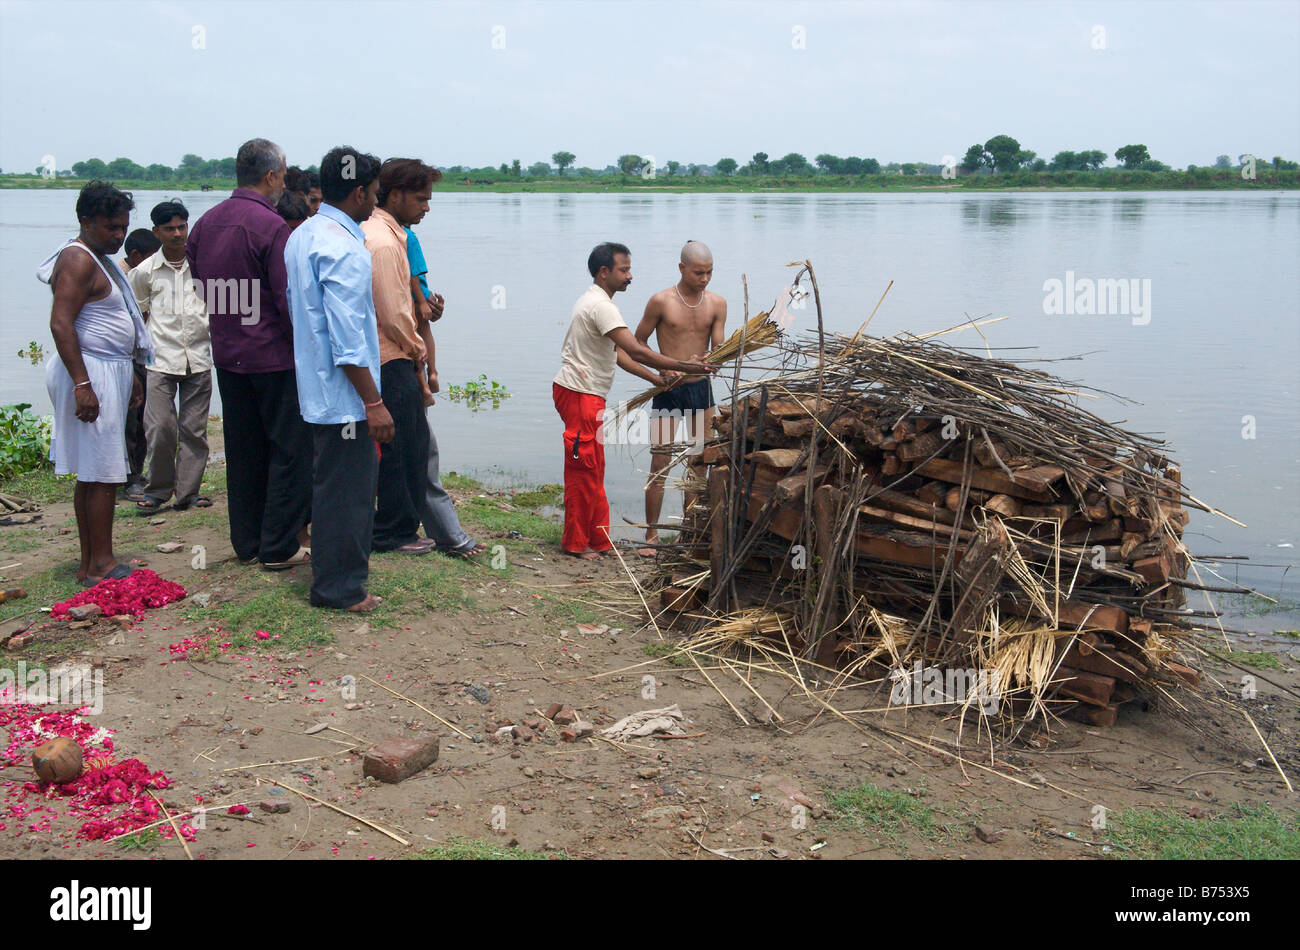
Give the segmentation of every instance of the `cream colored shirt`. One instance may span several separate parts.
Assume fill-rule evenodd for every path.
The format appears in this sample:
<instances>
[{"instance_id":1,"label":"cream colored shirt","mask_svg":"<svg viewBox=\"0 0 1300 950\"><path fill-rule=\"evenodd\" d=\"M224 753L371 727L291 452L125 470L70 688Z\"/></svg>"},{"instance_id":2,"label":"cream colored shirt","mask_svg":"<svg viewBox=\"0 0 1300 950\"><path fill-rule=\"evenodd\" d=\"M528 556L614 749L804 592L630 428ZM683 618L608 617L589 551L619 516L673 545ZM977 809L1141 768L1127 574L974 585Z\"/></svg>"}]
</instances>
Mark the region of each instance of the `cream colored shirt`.
<instances>
[{"instance_id":1,"label":"cream colored shirt","mask_svg":"<svg viewBox=\"0 0 1300 950\"><path fill-rule=\"evenodd\" d=\"M570 390L606 397L611 389L617 365L617 346L605 335L613 330L627 325L609 295L593 283L574 305L571 323L565 337L562 349L563 366L553 381Z\"/></svg>"},{"instance_id":2,"label":"cream colored shirt","mask_svg":"<svg viewBox=\"0 0 1300 950\"><path fill-rule=\"evenodd\" d=\"M410 270L406 250L406 238L404 229L391 214L378 207L360 226L365 236L365 247L370 252L372 261L372 295L377 319L381 364L397 359L404 359L420 362L426 358L425 347L419 334L410 285Z\"/></svg>"},{"instance_id":3,"label":"cream colored shirt","mask_svg":"<svg viewBox=\"0 0 1300 950\"><path fill-rule=\"evenodd\" d=\"M183 259L179 266L168 263L161 249L128 273L128 281L147 324L155 351L155 359L149 368L170 375L183 375L208 371L212 366L208 316L199 288L193 279L188 261Z\"/></svg>"}]
</instances>

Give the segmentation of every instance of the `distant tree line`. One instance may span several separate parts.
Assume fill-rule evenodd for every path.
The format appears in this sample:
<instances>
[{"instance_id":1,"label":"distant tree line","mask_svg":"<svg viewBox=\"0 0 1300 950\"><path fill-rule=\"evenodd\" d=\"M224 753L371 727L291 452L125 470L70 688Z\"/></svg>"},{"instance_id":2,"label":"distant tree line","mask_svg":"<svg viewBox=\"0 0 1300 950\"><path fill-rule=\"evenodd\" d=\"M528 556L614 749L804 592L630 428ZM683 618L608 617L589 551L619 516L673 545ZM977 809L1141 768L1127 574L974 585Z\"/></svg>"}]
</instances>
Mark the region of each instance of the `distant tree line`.
<instances>
[{"instance_id":1,"label":"distant tree line","mask_svg":"<svg viewBox=\"0 0 1300 950\"><path fill-rule=\"evenodd\" d=\"M1112 153L1119 166L1104 169L1108 156L1104 150L1060 151L1049 161L1022 147L1014 137L1000 133L984 143L971 145L957 165L919 161L882 163L875 158L818 154L811 163L803 154L791 152L777 159L760 150L743 164L731 157L720 158L711 165L670 160L660 163L649 157L627 152L603 168L575 167L576 154L564 150L553 152L550 163L539 161L525 167L518 158L495 167L452 166L441 169L451 182L565 178L598 179L613 177L624 179L721 177L743 179L809 180L822 177L905 176L930 175L1020 175L1024 173L1167 172L1173 169L1152 157L1144 144L1126 144ZM54 172L57 178L96 179L165 185L198 182L233 182L236 158L205 159L190 152L174 167L157 163L144 166L122 156L107 162L93 157ZM1257 155L1253 160L1257 168L1292 172L1300 166L1277 155L1270 162ZM1243 168L1252 157L1219 155L1211 168L1220 172ZM49 178L50 169L41 166L34 173ZM1188 165L1187 172L1197 172L1197 165Z\"/></svg>"}]
</instances>

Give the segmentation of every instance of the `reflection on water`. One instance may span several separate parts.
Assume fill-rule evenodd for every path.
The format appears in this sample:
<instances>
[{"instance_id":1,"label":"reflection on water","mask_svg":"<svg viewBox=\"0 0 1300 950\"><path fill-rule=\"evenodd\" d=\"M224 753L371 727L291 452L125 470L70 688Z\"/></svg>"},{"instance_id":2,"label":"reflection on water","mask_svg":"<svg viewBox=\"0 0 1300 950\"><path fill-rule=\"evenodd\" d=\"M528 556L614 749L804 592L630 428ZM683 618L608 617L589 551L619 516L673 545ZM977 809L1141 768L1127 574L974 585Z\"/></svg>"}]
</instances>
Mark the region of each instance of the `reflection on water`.
<instances>
[{"instance_id":1,"label":"reflection on water","mask_svg":"<svg viewBox=\"0 0 1300 950\"><path fill-rule=\"evenodd\" d=\"M1086 360L1051 364L1049 370L1137 400L1137 405L1089 402L1087 407L1134 430L1168 437L1191 490L1250 525L1244 529L1208 516L1195 515L1187 538L1196 550L1245 554L1269 564L1290 564L1300 537L1300 277L1300 195L1293 193L1040 193L965 195L947 193L895 195L647 195L439 194L417 231L431 266L431 286L447 298L446 316L435 327L443 387L488 375L515 394L498 410L473 414L442 399L432 413L448 470L502 470L537 481L561 481L560 430L549 390L573 302L590 282L584 263L595 242L617 239L633 248L634 284L615 301L634 327L650 295L676 282L679 248L688 239L704 240L715 252L714 290L728 298L731 328L742 317L741 273L749 275L751 313L767 307L792 275L786 264L809 257L816 268L828 330L852 333L865 320L891 280L895 282L869 329L878 334L940 330L972 317L1008 315L1009 320L949 338L957 344L1036 348L1008 353L1057 359L1089 352ZM27 401L48 412L42 372L13 355L35 337L49 349L49 290L34 279L35 265L76 229L73 191L3 191L0 204L0 402ZM1150 322L1139 326L1126 314L1045 314L1044 283L1068 273L1093 280L1150 279ZM648 453L621 447L611 450L608 483L616 521L640 519ZM1231 576L1279 590L1280 567L1265 574L1231 568ZM140 191L131 226L147 225L147 212L165 194ZM183 193L194 220L223 194ZM620 373L612 400L640 392L641 381ZM1290 571L1283 588L1296 600L1300 571ZM814 326L811 306L792 329L801 334ZM1243 417L1255 418L1256 439L1242 439ZM729 378L714 383L718 399L726 396Z\"/></svg>"}]
</instances>

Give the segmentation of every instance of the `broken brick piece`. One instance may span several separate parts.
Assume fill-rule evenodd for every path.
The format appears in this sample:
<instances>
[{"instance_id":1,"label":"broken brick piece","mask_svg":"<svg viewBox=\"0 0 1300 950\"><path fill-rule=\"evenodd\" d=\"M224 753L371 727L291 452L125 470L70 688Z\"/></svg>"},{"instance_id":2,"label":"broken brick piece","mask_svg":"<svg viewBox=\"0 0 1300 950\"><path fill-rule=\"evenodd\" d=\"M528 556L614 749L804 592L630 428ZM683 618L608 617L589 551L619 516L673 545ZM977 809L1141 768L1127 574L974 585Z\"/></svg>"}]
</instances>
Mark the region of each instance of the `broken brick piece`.
<instances>
[{"instance_id":1,"label":"broken brick piece","mask_svg":"<svg viewBox=\"0 0 1300 950\"><path fill-rule=\"evenodd\" d=\"M556 715L564 709L563 704L557 702L551 704L546 710L545 717L550 720L555 721Z\"/></svg>"},{"instance_id":2,"label":"broken brick piece","mask_svg":"<svg viewBox=\"0 0 1300 950\"><path fill-rule=\"evenodd\" d=\"M363 757L363 776L372 776L386 783L395 784L423 770L437 760L439 752L439 740L435 737L424 736L411 738L392 738L384 740L369 749Z\"/></svg>"},{"instance_id":3,"label":"broken brick piece","mask_svg":"<svg viewBox=\"0 0 1300 950\"><path fill-rule=\"evenodd\" d=\"M99 604L91 603L70 607L67 614L73 619L77 621L87 620L99 617L103 615L102 607Z\"/></svg>"},{"instance_id":4,"label":"broken brick piece","mask_svg":"<svg viewBox=\"0 0 1300 950\"><path fill-rule=\"evenodd\" d=\"M565 725L569 725L575 722L578 718L575 710L570 707L564 707L551 719L558 724Z\"/></svg>"},{"instance_id":5,"label":"broken brick piece","mask_svg":"<svg viewBox=\"0 0 1300 950\"><path fill-rule=\"evenodd\" d=\"M560 734L560 738L565 742L576 742L579 736L576 730L569 728L561 731Z\"/></svg>"},{"instance_id":6,"label":"broken brick piece","mask_svg":"<svg viewBox=\"0 0 1300 950\"><path fill-rule=\"evenodd\" d=\"M288 813L291 809L291 803L288 801L264 800L259 803L259 807L261 811L274 814Z\"/></svg>"}]
</instances>

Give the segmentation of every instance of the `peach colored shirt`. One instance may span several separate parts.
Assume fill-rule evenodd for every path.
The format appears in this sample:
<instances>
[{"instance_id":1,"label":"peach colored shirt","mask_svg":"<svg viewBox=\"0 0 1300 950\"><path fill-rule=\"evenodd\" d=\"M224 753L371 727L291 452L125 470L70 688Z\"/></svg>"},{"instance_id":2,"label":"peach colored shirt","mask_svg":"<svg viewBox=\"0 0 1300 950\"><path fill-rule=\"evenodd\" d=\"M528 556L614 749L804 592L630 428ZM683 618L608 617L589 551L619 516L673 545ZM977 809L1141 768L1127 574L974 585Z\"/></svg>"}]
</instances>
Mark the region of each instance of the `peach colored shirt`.
<instances>
[{"instance_id":1,"label":"peach colored shirt","mask_svg":"<svg viewBox=\"0 0 1300 950\"><path fill-rule=\"evenodd\" d=\"M372 258L372 293L378 325L381 364L397 359L405 359L420 362L426 358L425 346L419 335L410 286L410 272L406 249L405 231L392 215L378 207L360 226L365 236L365 245Z\"/></svg>"}]
</instances>

